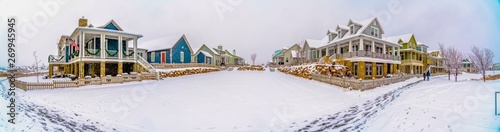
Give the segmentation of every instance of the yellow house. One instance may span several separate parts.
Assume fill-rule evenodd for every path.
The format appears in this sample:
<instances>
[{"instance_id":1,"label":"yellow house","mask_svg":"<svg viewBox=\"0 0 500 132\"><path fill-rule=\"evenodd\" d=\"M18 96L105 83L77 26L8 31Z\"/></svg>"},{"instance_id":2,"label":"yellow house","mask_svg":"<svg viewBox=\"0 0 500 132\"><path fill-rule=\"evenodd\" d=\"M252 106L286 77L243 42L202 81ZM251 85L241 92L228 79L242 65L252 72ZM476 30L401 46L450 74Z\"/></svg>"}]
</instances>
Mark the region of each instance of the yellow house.
<instances>
[{"instance_id":1,"label":"yellow house","mask_svg":"<svg viewBox=\"0 0 500 132\"><path fill-rule=\"evenodd\" d=\"M427 64L425 63L427 58L427 48L428 47L423 44L416 41L414 34L404 34L406 35L401 35L390 37L385 38L387 41L395 43L402 45L401 54L401 72L408 74L421 74L425 72L427 67L426 68Z\"/></svg>"},{"instance_id":2,"label":"yellow house","mask_svg":"<svg viewBox=\"0 0 500 132\"><path fill-rule=\"evenodd\" d=\"M436 51L429 51L428 60L427 58L430 69L430 72L433 74L446 73L446 71L443 65L443 59L440 54L440 51L434 50Z\"/></svg>"}]
</instances>

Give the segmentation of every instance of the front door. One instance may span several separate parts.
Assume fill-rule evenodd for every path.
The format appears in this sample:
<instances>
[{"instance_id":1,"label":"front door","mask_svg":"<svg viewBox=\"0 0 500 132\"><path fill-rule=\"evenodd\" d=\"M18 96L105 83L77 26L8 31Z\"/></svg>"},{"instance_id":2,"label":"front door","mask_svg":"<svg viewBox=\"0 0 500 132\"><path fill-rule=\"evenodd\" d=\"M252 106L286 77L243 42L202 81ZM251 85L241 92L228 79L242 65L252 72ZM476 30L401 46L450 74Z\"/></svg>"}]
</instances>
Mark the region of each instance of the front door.
<instances>
[{"instance_id":1,"label":"front door","mask_svg":"<svg viewBox=\"0 0 500 132\"><path fill-rule=\"evenodd\" d=\"M166 52L161 52L161 63L166 63Z\"/></svg>"}]
</instances>

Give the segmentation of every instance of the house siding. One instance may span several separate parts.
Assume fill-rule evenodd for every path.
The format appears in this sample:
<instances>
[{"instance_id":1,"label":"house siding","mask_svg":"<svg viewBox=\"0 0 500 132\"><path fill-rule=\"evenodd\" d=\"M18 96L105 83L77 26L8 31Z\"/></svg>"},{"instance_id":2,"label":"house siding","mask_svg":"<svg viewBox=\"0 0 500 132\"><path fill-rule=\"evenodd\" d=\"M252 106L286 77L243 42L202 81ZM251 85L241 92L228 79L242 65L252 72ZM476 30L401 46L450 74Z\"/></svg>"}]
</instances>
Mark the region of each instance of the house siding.
<instances>
[{"instance_id":1,"label":"house siding","mask_svg":"<svg viewBox=\"0 0 500 132\"><path fill-rule=\"evenodd\" d=\"M198 52L197 59L197 63L205 63L205 55L204 54L200 52L199 54Z\"/></svg>"},{"instance_id":2,"label":"house siding","mask_svg":"<svg viewBox=\"0 0 500 132\"><path fill-rule=\"evenodd\" d=\"M161 63L161 53L164 52L166 53L166 61L164 62L169 63L170 63L170 59L171 61L169 54L170 56L170 49L165 49L167 50L160 50L149 52L148 50L147 55L147 61L150 63ZM152 55L150 55L154 52L155 55L154 60L151 60L152 56L151 58Z\"/></svg>"},{"instance_id":3,"label":"house siding","mask_svg":"<svg viewBox=\"0 0 500 132\"><path fill-rule=\"evenodd\" d=\"M181 38L172 48L172 63L191 63L191 58L192 54L186 41L184 38ZM181 61L181 52L185 52L184 53L183 61Z\"/></svg>"}]
</instances>

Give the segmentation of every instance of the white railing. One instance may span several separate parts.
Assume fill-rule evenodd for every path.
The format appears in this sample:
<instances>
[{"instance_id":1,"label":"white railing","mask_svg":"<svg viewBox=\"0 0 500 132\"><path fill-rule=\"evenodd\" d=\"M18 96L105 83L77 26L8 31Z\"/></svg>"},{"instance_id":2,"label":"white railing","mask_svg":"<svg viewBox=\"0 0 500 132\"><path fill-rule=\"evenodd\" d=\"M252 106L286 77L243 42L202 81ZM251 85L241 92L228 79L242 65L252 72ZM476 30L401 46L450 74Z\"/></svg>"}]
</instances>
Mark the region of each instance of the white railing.
<instances>
[{"instance_id":1,"label":"white railing","mask_svg":"<svg viewBox=\"0 0 500 132\"><path fill-rule=\"evenodd\" d=\"M156 72L156 71L155 67L154 67L143 58L141 56L137 56L138 60L137 60L140 65L141 65L149 71L152 72Z\"/></svg>"}]
</instances>

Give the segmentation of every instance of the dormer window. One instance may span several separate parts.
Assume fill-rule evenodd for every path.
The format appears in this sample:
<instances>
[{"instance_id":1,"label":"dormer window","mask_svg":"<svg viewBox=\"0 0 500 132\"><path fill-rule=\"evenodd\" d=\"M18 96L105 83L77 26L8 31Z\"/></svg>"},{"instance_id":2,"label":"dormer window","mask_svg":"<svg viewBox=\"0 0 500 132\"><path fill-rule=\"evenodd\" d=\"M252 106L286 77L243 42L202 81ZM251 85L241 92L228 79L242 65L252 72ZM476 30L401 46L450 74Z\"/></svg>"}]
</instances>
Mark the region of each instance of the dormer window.
<instances>
[{"instance_id":1,"label":"dormer window","mask_svg":"<svg viewBox=\"0 0 500 132\"><path fill-rule=\"evenodd\" d=\"M375 27L371 27L371 35L377 37L379 37L379 29Z\"/></svg>"},{"instance_id":2,"label":"dormer window","mask_svg":"<svg viewBox=\"0 0 500 132\"><path fill-rule=\"evenodd\" d=\"M339 39L342 38L342 35L340 30L338 30L338 37Z\"/></svg>"},{"instance_id":3,"label":"dormer window","mask_svg":"<svg viewBox=\"0 0 500 132\"><path fill-rule=\"evenodd\" d=\"M329 41L332 41L334 38L332 33L330 33L329 36Z\"/></svg>"},{"instance_id":4,"label":"dormer window","mask_svg":"<svg viewBox=\"0 0 500 132\"><path fill-rule=\"evenodd\" d=\"M354 25L351 25L350 28L351 34L354 34L355 30L354 32Z\"/></svg>"}]
</instances>

